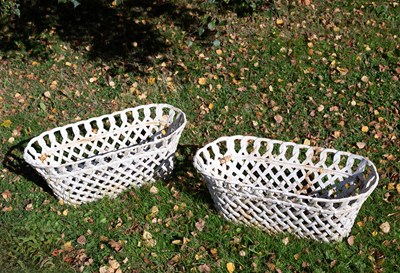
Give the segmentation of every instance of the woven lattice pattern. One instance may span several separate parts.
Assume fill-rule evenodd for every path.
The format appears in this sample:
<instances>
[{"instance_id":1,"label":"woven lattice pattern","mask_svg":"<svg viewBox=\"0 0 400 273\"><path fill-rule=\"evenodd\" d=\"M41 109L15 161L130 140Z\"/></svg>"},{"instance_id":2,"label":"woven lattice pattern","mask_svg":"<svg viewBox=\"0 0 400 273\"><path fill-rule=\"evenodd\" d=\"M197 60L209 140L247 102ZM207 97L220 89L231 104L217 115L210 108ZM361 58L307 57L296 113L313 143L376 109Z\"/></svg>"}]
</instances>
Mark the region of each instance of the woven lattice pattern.
<instances>
[{"instance_id":1,"label":"woven lattice pattern","mask_svg":"<svg viewBox=\"0 0 400 273\"><path fill-rule=\"evenodd\" d=\"M372 162L360 156L331 149L324 149L275 140L245 136L233 136L220 138L200 149L193 160L196 168L202 175L207 184L216 207L226 219L262 228L271 232L289 232L298 236L325 241L338 241L349 234L359 210L366 199L377 186L379 178L375 167Z\"/></svg>"},{"instance_id":2,"label":"woven lattice pattern","mask_svg":"<svg viewBox=\"0 0 400 273\"><path fill-rule=\"evenodd\" d=\"M108 115L101 116L50 130L32 139L28 144L24 153L24 159L32 166L45 178L57 197L70 204L79 204L96 200L105 196L115 196L132 185L139 186L167 176L173 168L173 159L183 129L186 123L186 117L182 111L167 104L152 104L128 109Z\"/></svg>"}]
</instances>

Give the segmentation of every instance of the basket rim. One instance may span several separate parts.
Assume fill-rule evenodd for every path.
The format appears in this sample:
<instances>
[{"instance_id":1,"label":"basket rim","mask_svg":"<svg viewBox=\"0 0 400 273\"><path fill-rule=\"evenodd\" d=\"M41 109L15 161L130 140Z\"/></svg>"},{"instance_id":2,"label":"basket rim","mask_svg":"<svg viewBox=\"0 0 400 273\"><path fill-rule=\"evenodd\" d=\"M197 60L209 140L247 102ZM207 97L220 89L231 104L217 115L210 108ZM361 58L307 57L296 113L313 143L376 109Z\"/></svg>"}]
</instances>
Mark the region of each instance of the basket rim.
<instances>
[{"instance_id":1,"label":"basket rim","mask_svg":"<svg viewBox=\"0 0 400 273\"><path fill-rule=\"evenodd\" d=\"M205 175L211 177L215 180L229 184L241 186L250 187L255 190L263 190L282 195L283 196L293 197L301 199L317 201L318 202L327 202L328 199L330 203L331 202L340 202L351 201L363 198L367 198L374 190L378 184L379 179L379 175L375 166L372 161L365 157L348 152L341 151L329 148L318 147L291 142L261 137L240 135L235 135L231 136L222 136L207 144L198 150L193 158L193 163L195 167L200 174ZM252 140L273 141L277 143L282 143L295 145L301 148L307 148L314 147L322 151L326 151L339 152L345 155L351 155L359 157L361 160L365 160L372 168L372 170L375 176L371 181L372 185L366 192L354 196L338 198L331 198L333 199L326 198L314 197L300 194L292 193L280 190L257 186L257 187L239 182L221 178L214 175L210 172L206 171L199 163L200 154L212 145L218 143L228 140L229 139L236 139L240 140L245 139ZM211 183L214 185L216 183Z\"/></svg>"},{"instance_id":2,"label":"basket rim","mask_svg":"<svg viewBox=\"0 0 400 273\"><path fill-rule=\"evenodd\" d=\"M72 164L78 164L86 161L92 158L108 155L117 152L123 152L132 148L141 148L151 144L157 144L166 140L176 135L178 131L182 130L185 126L187 122L186 116L184 112L180 109L169 104L163 103L158 104L154 102L153 104L141 105L134 107L128 108L110 113L90 118L76 122L53 128L49 130L45 131L38 135L32 138L28 143L24 150L23 157L26 162L30 165L35 168L43 169L63 167ZM29 155L28 150L32 145L33 143L47 135L57 131L63 128L68 128L74 126L78 126L99 119L103 119L109 117L118 115L128 111L138 110L146 108L151 108L154 107L161 107L176 111L177 113L182 115L183 121L181 125L179 125L178 129L164 138L138 145L136 144L132 145L119 149L114 150L91 157L78 160L61 164L53 164L47 165L39 162ZM140 152L136 155L145 154L145 152Z\"/></svg>"}]
</instances>

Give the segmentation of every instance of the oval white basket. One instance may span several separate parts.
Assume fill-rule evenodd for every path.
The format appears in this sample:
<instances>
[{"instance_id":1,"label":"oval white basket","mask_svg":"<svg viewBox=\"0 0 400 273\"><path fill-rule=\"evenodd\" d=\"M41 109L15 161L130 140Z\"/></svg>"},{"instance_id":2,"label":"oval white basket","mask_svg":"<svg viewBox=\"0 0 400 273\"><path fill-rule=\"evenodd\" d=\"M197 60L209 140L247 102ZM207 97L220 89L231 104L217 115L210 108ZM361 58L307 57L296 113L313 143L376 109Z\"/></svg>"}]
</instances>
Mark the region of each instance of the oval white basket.
<instances>
[{"instance_id":1,"label":"oval white basket","mask_svg":"<svg viewBox=\"0 0 400 273\"><path fill-rule=\"evenodd\" d=\"M377 186L379 178L374 164L366 158L356 155L331 149L326 149L269 139L249 136L233 136L220 138L198 150L194 158L194 165L206 182L215 205L225 219L244 224L258 227L271 232L287 232L292 233L299 237L304 237L327 242L340 240L349 234L362 204Z\"/></svg>"},{"instance_id":2,"label":"oval white basket","mask_svg":"<svg viewBox=\"0 0 400 273\"><path fill-rule=\"evenodd\" d=\"M173 159L181 134L186 123L186 115L179 109L167 104L150 104L112 113L50 130L30 140L24 151L24 159L43 176L56 196L69 204L79 204L96 200L106 196L115 196L132 185L140 186L166 176L173 170Z\"/></svg>"}]
</instances>

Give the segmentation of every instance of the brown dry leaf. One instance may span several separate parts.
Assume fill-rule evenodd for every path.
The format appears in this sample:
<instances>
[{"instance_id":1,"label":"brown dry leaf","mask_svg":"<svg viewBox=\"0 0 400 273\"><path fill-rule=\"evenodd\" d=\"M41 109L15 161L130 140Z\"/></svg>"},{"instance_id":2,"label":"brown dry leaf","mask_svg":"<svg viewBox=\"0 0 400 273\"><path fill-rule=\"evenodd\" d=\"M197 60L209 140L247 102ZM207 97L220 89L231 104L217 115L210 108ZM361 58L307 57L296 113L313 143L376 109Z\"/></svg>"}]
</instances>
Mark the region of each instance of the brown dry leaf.
<instances>
[{"instance_id":1,"label":"brown dry leaf","mask_svg":"<svg viewBox=\"0 0 400 273\"><path fill-rule=\"evenodd\" d=\"M309 6L311 4L311 0L299 0L299 3L305 5L305 6Z\"/></svg>"},{"instance_id":2,"label":"brown dry leaf","mask_svg":"<svg viewBox=\"0 0 400 273\"><path fill-rule=\"evenodd\" d=\"M363 149L366 145L366 143L364 142L357 142L356 144L359 149Z\"/></svg>"},{"instance_id":3,"label":"brown dry leaf","mask_svg":"<svg viewBox=\"0 0 400 273\"><path fill-rule=\"evenodd\" d=\"M347 243L351 246L354 245L355 236L351 235L353 236L349 236L347 239Z\"/></svg>"},{"instance_id":4,"label":"brown dry leaf","mask_svg":"<svg viewBox=\"0 0 400 273\"><path fill-rule=\"evenodd\" d=\"M400 183L396 185L396 189L399 195L400 193Z\"/></svg>"},{"instance_id":5,"label":"brown dry leaf","mask_svg":"<svg viewBox=\"0 0 400 273\"><path fill-rule=\"evenodd\" d=\"M230 273L234 272L235 268L235 266L232 262L228 262L226 265L226 267L229 273Z\"/></svg>"},{"instance_id":6,"label":"brown dry leaf","mask_svg":"<svg viewBox=\"0 0 400 273\"><path fill-rule=\"evenodd\" d=\"M198 222L195 223L195 227L198 229L196 230L203 231L205 223L205 220L203 219L199 219Z\"/></svg>"},{"instance_id":7,"label":"brown dry leaf","mask_svg":"<svg viewBox=\"0 0 400 273\"><path fill-rule=\"evenodd\" d=\"M380 227L381 231L385 233L389 233L390 231L390 224L387 222L385 222L381 224Z\"/></svg>"},{"instance_id":8,"label":"brown dry leaf","mask_svg":"<svg viewBox=\"0 0 400 273\"><path fill-rule=\"evenodd\" d=\"M120 252L122 249L122 243L119 241L117 242L113 240L110 240L108 243L110 247L114 249L116 252Z\"/></svg>"},{"instance_id":9,"label":"brown dry leaf","mask_svg":"<svg viewBox=\"0 0 400 273\"><path fill-rule=\"evenodd\" d=\"M113 268L111 269L115 270L119 269L120 265L118 261L117 261L111 257L110 258L109 262L110 268Z\"/></svg>"},{"instance_id":10,"label":"brown dry leaf","mask_svg":"<svg viewBox=\"0 0 400 273\"><path fill-rule=\"evenodd\" d=\"M274 119L278 124L282 123L283 119L284 118L280 115L276 115L275 114Z\"/></svg>"},{"instance_id":11,"label":"brown dry leaf","mask_svg":"<svg viewBox=\"0 0 400 273\"><path fill-rule=\"evenodd\" d=\"M210 266L206 264L203 264L198 266L198 270L203 273L210 273L211 271L211 270Z\"/></svg>"},{"instance_id":12,"label":"brown dry leaf","mask_svg":"<svg viewBox=\"0 0 400 273\"><path fill-rule=\"evenodd\" d=\"M370 79L366 76L362 76L361 81L365 83L367 83L369 80Z\"/></svg>"},{"instance_id":13,"label":"brown dry leaf","mask_svg":"<svg viewBox=\"0 0 400 273\"><path fill-rule=\"evenodd\" d=\"M168 261L169 266L170 265L175 264L179 262L180 258L180 254L178 254L174 256Z\"/></svg>"},{"instance_id":14,"label":"brown dry leaf","mask_svg":"<svg viewBox=\"0 0 400 273\"><path fill-rule=\"evenodd\" d=\"M157 187L153 186L150 188L150 193L155 194L157 194L159 191Z\"/></svg>"},{"instance_id":15,"label":"brown dry leaf","mask_svg":"<svg viewBox=\"0 0 400 273\"><path fill-rule=\"evenodd\" d=\"M33 205L34 204L30 203L26 205L25 210L28 211L32 211L33 209Z\"/></svg>"},{"instance_id":16,"label":"brown dry leaf","mask_svg":"<svg viewBox=\"0 0 400 273\"><path fill-rule=\"evenodd\" d=\"M210 252L214 259L217 259L218 257L218 250L215 248L214 248L210 250Z\"/></svg>"},{"instance_id":17,"label":"brown dry leaf","mask_svg":"<svg viewBox=\"0 0 400 273\"><path fill-rule=\"evenodd\" d=\"M2 210L2 211L7 212L9 212L13 210L12 206L6 206L8 207L4 207Z\"/></svg>"},{"instance_id":18,"label":"brown dry leaf","mask_svg":"<svg viewBox=\"0 0 400 273\"><path fill-rule=\"evenodd\" d=\"M2 195L2 196L7 202L9 200L11 196L11 192L8 190L4 190L6 191L3 191L1 195Z\"/></svg>"},{"instance_id":19,"label":"brown dry leaf","mask_svg":"<svg viewBox=\"0 0 400 273\"><path fill-rule=\"evenodd\" d=\"M335 138L339 138L341 136L341 132L339 131L334 131L333 137Z\"/></svg>"},{"instance_id":20,"label":"brown dry leaf","mask_svg":"<svg viewBox=\"0 0 400 273\"><path fill-rule=\"evenodd\" d=\"M231 160L232 158L232 156L228 155L226 156L225 156L219 159L219 160L221 164L225 164Z\"/></svg>"},{"instance_id":21,"label":"brown dry leaf","mask_svg":"<svg viewBox=\"0 0 400 273\"><path fill-rule=\"evenodd\" d=\"M82 235L77 238L77 243L83 245L87 244L86 243L86 237Z\"/></svg>"}]
</instances>

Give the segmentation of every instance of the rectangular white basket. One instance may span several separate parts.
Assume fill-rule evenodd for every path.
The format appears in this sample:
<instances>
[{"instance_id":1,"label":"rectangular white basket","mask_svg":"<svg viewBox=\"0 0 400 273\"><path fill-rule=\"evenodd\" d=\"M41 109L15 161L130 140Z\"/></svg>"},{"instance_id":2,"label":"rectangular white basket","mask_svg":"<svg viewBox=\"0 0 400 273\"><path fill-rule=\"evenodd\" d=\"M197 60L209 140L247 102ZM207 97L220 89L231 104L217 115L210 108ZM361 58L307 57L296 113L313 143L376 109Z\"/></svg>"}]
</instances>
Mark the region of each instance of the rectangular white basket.
<instances>
[{"instance_id":1,"label":"rectangular white basket","mask_svg":"<svg viewBox=\"0 0 400 273\"><path fill-rule=\"evenodd\" d=\"M152 182L156 179L163 178L173 170L173 159L181 134L186 123L186 115L179 109L167 104L151 104L133 108L59 127L43 133L30 141L24 151L24 159L43 176L56 196L69 204L79 204L94 201L105 196L115 196L131 186L139 186Z\"/></svg>"},{"instance_id":2,"label":"rectangular white basket","mask_svg":"<svg viewBox=\"0 0 400 273\"><path fill-rule=\"evenodd\" d=\"M233 136L220 138L198 150L194 158L194 165L206 182L216 207L225 218L232 221L258 227L271 232L289 232L298 236L328 242L341 240L349 234L359 211L362 205L378 184L379 177L373 163L364 157L331 149L326 149L269 139L249 136Z\"/></svg>"}]
</instances>

